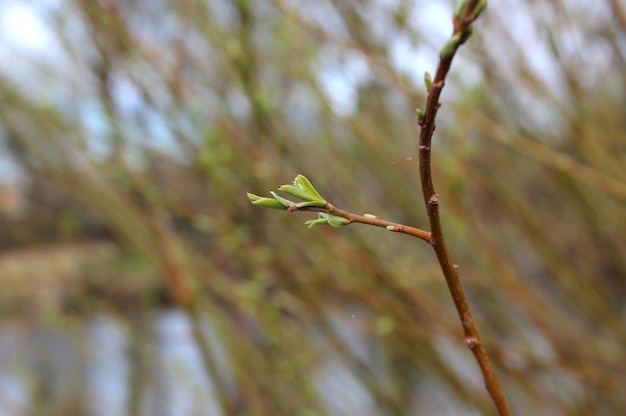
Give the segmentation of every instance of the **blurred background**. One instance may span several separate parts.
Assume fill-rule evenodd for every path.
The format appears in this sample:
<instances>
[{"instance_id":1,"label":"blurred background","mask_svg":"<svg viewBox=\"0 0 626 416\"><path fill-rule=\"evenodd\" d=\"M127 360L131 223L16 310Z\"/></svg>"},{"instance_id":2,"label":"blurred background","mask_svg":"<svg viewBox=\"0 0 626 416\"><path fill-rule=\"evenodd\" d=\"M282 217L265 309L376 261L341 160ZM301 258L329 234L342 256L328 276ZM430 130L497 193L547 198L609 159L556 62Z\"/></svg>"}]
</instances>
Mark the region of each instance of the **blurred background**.
<instances>
[{"instance_id":1,"label":"blurred background","mask_svg":"<svg viewBox=\"0 0 626 416\"><path fill-rule=\"evenodd\" d=\"M355 2L336 0L3 0L0 9L0 415L468 415L494 414L432 250L423 241L361 225L307 229L303 224L313 214L295 214L252 207L245 192L263 195L301 173L309 178L324 197L342 209L427 228L419 189L415 108L425 104L424 71L435 72L439 50L451 32L453 1L366 0ZM493 1L456 57L445 89L434 141L434 177L447 237L483 339L516 415L617 415L626 413L626 259L626 5L619 0Z\"/></svg>"}]
</instances>

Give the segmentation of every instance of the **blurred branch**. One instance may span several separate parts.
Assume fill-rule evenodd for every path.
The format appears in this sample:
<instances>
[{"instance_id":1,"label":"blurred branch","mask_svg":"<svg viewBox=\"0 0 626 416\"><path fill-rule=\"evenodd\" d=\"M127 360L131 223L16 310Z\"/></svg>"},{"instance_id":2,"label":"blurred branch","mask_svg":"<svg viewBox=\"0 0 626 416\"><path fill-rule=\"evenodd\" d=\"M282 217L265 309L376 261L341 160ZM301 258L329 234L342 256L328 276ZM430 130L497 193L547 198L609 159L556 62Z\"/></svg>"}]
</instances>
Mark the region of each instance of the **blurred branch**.
<instances>
[{"instance_id":1,"label":"blurred branch","mask_svg":"<svg viewBox=\"0 0 626 416\"><path fill-rule=\"evenodd\" d=\"M609 0L610 6L612 10L614 16L623 30L626 30L626 11L624 8L624 4L619 2L616 0Z\"/></svg>"},{"instance_id":2,"label":"blurred branch","mask_svg":"<svg viewBox=\"0 0 626 416\"><path fill-rule=\"evenodd\" d=\"M575 160L569 155L553 150L540 143L526 139L484 116L479 113L472 113L472 117L468 118L469 123L486 137L556 171L560 172L570 177L574 180L589 186L617 200L626 202L626 183Z\"/></svg>"}]
</instances>

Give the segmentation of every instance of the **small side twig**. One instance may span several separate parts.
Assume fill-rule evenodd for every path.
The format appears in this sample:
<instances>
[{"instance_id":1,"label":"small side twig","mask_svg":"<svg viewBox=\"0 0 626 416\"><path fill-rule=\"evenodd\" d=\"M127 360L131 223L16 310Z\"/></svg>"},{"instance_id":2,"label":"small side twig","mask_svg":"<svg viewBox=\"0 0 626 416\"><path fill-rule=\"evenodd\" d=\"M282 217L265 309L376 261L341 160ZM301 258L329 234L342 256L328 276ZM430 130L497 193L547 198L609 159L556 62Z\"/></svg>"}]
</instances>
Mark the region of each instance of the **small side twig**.
<instances>
[{"instance_id":1,"label":"small side twig","mask_svg":"<svg viewBox=\"0 0 626 416\"><path fill-rule=\"evenodd\" d=\"M311 227L319 225L328 225L339 227L354 223L361 223L385 228L390 231L397 232L413 236L432 244L433 240L430 232L421 229L385 220L377 216L370 214L359 215L341 209L328 202L320 195L307 178L302 175L298 175L292 185L283 185L277 189L302 200L301 202L295 202L281 196L274 192L269 192L273 197L263 197L249 193L247 195L252 204L263 207L284 210L291 212L301 211L318 212L319 218L315 220L310 220L305 223Z\"/></svg>"},{"instance_id":2,"label":"small side twig","mask_svg":"<svg viewBox=\"0 0 626 416\"><path fill-rule=\"evenodd\" d=\"M300 211L321 212L338 216L346 219L345 225L352 223L360 223L385 228L390 231L396 232L413 236L418 238L432 245L432 237L430 232L417 228L385 220L377 216L369 214L359 215L340 209L329 203L327 203L322 207L306 207L298 208L294 203L293 209L289 208L288 211Z\"/></svg>"}]
</instances>

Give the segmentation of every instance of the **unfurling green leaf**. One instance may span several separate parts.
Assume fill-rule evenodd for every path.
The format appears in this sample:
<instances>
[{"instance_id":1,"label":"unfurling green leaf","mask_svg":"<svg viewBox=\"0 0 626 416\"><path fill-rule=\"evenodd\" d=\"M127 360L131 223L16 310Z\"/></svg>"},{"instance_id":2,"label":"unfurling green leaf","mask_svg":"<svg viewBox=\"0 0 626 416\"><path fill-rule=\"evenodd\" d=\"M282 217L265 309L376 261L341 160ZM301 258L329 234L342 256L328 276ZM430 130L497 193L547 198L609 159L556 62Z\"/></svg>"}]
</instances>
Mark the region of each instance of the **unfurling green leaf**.
<instances>
[{"instance_id":1,"label":"unfurling green leaf","mask_svg":"<svg viewBox=\"0 0 626 416\"><path fill-rule=\"evenodd\" d=\"M274 199L278 201L284 206L288 208L290 206L295 204L294 202L282 197L274 192L270 190L270 194L274 197Z\"/></svg>"},{"instance_id":2,"label":"unfurling green leaf","mask_svg":"<svg viewBox=\"0 0 626 416\"><path fill-rule=\"evenodd\" d=\"M278 188L278 189L290 195L300 199L308 201L314 200L316 199L312 197L312 195L300 189L293 185L283 185Z\"/></svg>"},{"instance_id":3,"label":"unfurling green leaf","mask_svg":"<svg viewBox=\"0 0 626 416\"><path fill-rule=\"evenodd\" d=\"M326 201L303 201L305 202L300 202L295 204L296 208L301 209L299 208L308 207L322 207L326 205Z\"/></svg>"},{"instance_id":4,"label":"unfurling green leaf","mask_svg":"<svg viewBox=\"0 0 626 416\"><path fill-rule=\"evenodd\" d=\"M278 189L290 195L308 202L312 202L312 204L302 206L311 206L320 207L324 206L326 202L313 186L309 180L303 175L298 175L294 180L292 185L284 185L279 188Z\"/></svg>"},{"instance_id":5,"label":"unfurling green leaf","mask_svg":"<svg viewBox=\"0 0 626 416\"><path fill-rule=\"evenodd\" d=\"M323 213L318 213L318 219L309 220L304 223L310 228L321 225L330 225L334 227L338 228L346 224L349 220L345 218L336 215Z\"/></svg>"},{"instance_id":6,"label":"unfurling green leaf","mask_svg":"<svg viewBox=\"0 0 626 416\"><path fill-rule=\"evenodd\" d=\"M313 201L321 203L320 207L327 202L316 193L318 192L312 193L308 190L299 188L294 185L282 185L278 189L292 196L296 197L305 201L313 202Z\"/></svg>"},{"instance_id":7,"label":"unfurling green leaf","mask_svg":"<svg viewBox=\"0 0 626 416\"><path fill-rule=\"evenodd\" d=\"M261 197L255 194L247 193L248 198L253 205L269 208L276 209L285 210L288 208L279 201L273 198Z\"/></svg>"},{"instance_id":8,"label":"unfurling green leaf","mask_svg":"<svg viewBox=\"0 0 626 416\"><path fill-rule=\"evenodd\" d=\"M313 196L318 200L325 200L317 191L306 177L300 174L294 179L294 184L297 188L302 190L308 193Z\"/></svg>"},{"instance_id":9,"label":"unfurling green leaf","mask_svg":"<svg viewBox=\"0 0 626 416\"><path fill-rule=\"evenodd\" d=\"M338 216L331 214L327 214L326 217L327 220L330 225L336 228L338 228L344 225L348 222L348 219Z\"/></svg>"},{"instance_id":10,"label":"unfurling green leaf","mask_svg":"<svg viewBox=\"0 0 626 416\"><path fill-rule=\"evenodd\" d=\"M317 219L309 220L305 222L305 225L307 225L309 229L310 228L317 226L324 225L328 225L327 219L325 218L319 218Z\"/></svg>"},{"instance_id":11,"label":"unfurling green leaf","mask_svg":"<svg viewBox=\"0 0 626 416\"><path fill-rule=\"evenodd\" d=\"M255 194L249 193L247 193L247 195L248 199L252 202L256 201L262 198L264 198Z\"/></svg>"}]
</instances>

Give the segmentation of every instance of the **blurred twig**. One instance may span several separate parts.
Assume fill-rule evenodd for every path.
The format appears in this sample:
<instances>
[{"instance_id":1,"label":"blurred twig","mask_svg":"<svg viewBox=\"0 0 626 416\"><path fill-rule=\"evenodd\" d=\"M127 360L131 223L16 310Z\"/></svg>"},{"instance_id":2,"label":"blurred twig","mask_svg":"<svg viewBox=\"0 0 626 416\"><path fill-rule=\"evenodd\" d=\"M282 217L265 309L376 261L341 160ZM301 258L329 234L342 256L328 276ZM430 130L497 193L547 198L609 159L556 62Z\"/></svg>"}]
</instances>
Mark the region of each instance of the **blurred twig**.
<instances>
[{"instance_id":1,"label":"blurred twig","mask_svg":"<svg viewBox=\"0 0 626 416\"><path fill-rule=\"evenodd\" d=\"M484 116L478 113L474 113L468 118L468 122L485 137L528 157L533 160L570 177L576 181L584 184L622 202L626 202L626 183L582 163L564 153L556 151L538 142L526 139Z\"/></svg>"}]
</instances>

